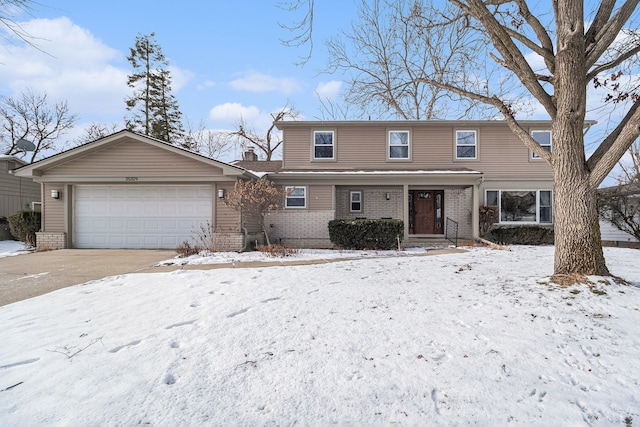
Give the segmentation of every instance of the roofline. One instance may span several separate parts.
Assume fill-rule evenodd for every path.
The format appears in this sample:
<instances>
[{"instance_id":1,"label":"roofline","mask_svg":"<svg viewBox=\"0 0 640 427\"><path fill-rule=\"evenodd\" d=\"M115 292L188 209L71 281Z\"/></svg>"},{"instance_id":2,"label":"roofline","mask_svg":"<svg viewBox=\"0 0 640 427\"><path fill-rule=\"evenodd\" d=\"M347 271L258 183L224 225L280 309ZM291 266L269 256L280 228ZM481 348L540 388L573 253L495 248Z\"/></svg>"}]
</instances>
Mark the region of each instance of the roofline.
<instances>
[{"instance_id":1,"label":"roofline","mask_svg":"<svg viewBox=\"0 0 640 427\"><path fill-rule=\"evenodd\" d=\"M124 129L110 135L85 143L16 169L15 174L19 176L35 176L34 172L38 169L52 165L61 162L70 157L91 151L104 145L108 144L124 135L128 135L134 139L146 142L161 148L187 155L188 157L214 165L236 169L244 174L248 174L252 177L257 177L250 170L218 160L210 158L201 154L168 143L158 139L125 129Z\"/></svg>"},{"instance_id":2,"label":"roofline","mask_svg":"<svg viewBox=\"0 0 640 427\"><path fill-rule=\"evenodd\" d=\"M274 123L278 129L289 127L329 126L356 126L360 125L373 126L415 126L438 125L474 126L496 124L507 125L506 120L358 120L336 121L302 121L288 120L286 121L276 121ZM518 120L518 124L533 126L546 125L548 126L552 124L552 120ZM585 120L585 125L593 125L598 122L594 120Z\"/></svg>"}]
</instances>

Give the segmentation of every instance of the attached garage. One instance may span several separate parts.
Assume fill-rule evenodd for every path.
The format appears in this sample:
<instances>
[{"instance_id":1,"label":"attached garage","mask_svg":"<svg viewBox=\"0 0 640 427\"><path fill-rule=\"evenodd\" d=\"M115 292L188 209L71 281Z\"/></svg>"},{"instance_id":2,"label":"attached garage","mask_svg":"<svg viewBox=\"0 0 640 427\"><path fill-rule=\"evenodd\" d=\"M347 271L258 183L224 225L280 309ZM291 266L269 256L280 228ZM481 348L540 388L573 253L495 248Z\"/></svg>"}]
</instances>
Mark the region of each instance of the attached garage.
<instances>
[{"instance_id":1,"label":"attached garage","mask_svg":"<svg viewBox=\"0 0 640 427\"><path fill-rule=\"evenodd\" d=\"M221 197L232 190L239 179L257 179L256 175L241 167L222 162L128 130L123 130L114 134L66 151L23 167L15 173L19 176L31 177L42 186L42 228L36 235L38 249L84 248L143 249L175 249L183 242L198 236L202 226L211 226L218 250L241 250L244 246L244 238L247 226L243 229L241 214L221 202Z\"/></svg>"},{"instance_id":2,"label":"attached garage","mask_svg":"<svg viewBox=\"0 0 640 427\"><path fill-rule=\"evenodd\" d=\"M88 185L75 186L74 216L75 220L75 248L153 248L174 249L182 242L193 237L202 225L206 226L211 220L213 208L212 196L213 190L212 185L174 185L170 186L156 185L104 185L100 186Z\"/></svg>"}]
</instances>

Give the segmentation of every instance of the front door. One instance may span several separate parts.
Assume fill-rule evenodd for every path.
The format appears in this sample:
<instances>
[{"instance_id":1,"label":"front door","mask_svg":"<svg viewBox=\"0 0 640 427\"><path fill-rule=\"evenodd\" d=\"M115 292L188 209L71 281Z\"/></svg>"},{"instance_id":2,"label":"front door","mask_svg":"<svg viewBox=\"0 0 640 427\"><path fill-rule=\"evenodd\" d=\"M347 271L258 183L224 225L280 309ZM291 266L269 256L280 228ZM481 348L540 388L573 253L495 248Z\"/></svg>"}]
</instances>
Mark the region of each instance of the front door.
<instances>
[{"instance_id":1,"label":"front door","mask_svg":"<svg viewBox=\"0 0 640 427\"><path fill-rule=\"evenodd\" d=\"M413 234L444 234L443 219L443 201L444 191L440 190L410 190L411 211L410 214L412 218L410 230Z\"/></svg>"}]
</instances>

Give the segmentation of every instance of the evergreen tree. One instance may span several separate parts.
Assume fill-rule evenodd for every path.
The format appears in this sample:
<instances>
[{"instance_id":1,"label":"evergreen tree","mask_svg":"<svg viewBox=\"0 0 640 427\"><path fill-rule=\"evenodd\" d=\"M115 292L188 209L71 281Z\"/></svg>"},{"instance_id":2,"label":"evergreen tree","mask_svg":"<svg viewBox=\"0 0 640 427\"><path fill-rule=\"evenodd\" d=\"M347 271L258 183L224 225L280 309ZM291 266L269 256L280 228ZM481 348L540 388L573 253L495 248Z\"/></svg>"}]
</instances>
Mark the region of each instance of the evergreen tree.
<instances>
[{"instance_id":1,"label":"evergreen tree","mask_svg":"<svg viewBox=\"0 0 640 427\"><path fill-rule=\"evenodd\" d=\"M181 120L181 113L176 99L171 93L171 79L170 72L165 68L169 65L160 46L155 39L155 32L148 35L137 35L135 43L135 47L130 49L130 54L127 58L131 64L134 70L128 77L127 85L133 89L133 95L125 100L128 111L134 111L130 117L124 118L128 129L171 143L175 143L182 137L183 131Z\"/></svg>"}]
</instances>

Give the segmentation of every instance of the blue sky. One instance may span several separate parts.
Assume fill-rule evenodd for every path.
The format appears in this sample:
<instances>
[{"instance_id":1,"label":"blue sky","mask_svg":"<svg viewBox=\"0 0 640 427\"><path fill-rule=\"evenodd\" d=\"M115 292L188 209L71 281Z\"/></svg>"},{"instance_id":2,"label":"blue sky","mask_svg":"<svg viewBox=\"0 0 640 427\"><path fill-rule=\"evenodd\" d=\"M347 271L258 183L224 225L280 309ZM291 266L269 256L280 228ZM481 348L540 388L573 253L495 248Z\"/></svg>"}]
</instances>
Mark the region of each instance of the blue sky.
<instances>
[{"instance_id":1,"label":"blue sky","mask_svg":"<svg viewBox=\"0 0 640 427\"><path fill-rule=\"evenodd\" d=\"M75 133L81 133L82 127L91 122L122 123L126 113L124 99L130 92L125 79L132 69L126 58L138 34L156 33L156 39L170 63L173 80L173 90L184 116L196 125L203 120L209 129L232 128L241 116L258 130L267 127L271 120L270 114L286 105L293 106L308 120L322 117L317 92L324 97L334 97L341 87L340 78L321 73L325 59L323 40L349 25L356 15L354 3L349 1L324 0L315 6L315 45L312 60L303 67L296 65L300 57L307 54L307 48L287 48L280 41L290 35L278 23L293 23L302 16L277 8L277 0L244 1L188 0L180 2L160 0L99 1L57 0L43 2L30 15L15 16L25 30L37 38L35 42L44 53L20 43L8 43L3 39L0 54L0 95L13 96L30 89L38 93L46 92L51 100L66 100L73 112L80 116Z\"/></svg>"}]
</instances>

